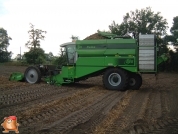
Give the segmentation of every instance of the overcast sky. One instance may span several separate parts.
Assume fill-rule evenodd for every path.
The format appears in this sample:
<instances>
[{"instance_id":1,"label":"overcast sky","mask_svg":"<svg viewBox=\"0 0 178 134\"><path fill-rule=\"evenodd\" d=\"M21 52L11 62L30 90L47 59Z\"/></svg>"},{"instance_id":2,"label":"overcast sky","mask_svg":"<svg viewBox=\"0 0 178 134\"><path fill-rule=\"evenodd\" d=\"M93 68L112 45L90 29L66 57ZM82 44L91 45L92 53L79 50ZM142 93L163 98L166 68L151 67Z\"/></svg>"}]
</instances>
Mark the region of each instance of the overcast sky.
<instances>
[{"instance_id":1,"label":"overcast sky","mask_svg":"<svg viewBox=\"0 0 178 134\"><path fill-rule=\"evenodd\" d=\"M177 13L178 5L178 0L170 0L168 1L160 0L101 0L0 0L0 26L7 30L8 34L12 39L8 48L8 51L13 51L13 59L20 51L20 46L22 50L22 54L28 50L25 45L29 38L27 31L29 30L29 23L35 24L35 28L40 29L47 31L45 40L41 42L41 46L45 51L46 53L51 52L55 55L58 55L59 51L59 45L63 43L71 41L70 36L74 35L79 37L79 39L83 39L88 36L97 32L97 30L109 30L108 26L112 23L113 19L117 23L121 23L124 15L128 12L133 11L137 9L145 8L150 6L155 13L160 12L162 16L166 19L170 28L172 25L173 17L178 16L178 11ZM169 28L168 31L169 34Z\"/></svg>"}]
</instances>

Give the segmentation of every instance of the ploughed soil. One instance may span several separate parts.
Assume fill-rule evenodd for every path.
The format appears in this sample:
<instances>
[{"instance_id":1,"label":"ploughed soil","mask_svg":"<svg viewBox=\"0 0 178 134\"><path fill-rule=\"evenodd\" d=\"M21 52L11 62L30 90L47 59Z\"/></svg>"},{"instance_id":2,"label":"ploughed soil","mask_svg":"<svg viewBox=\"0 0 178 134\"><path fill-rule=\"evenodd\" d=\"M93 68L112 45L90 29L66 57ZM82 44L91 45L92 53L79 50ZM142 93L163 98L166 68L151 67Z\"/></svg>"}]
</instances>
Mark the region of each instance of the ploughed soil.
<instances>
[{"instance_id":1,"label":"ploughed soil","mask_svg":"<svg viewBox=\"0 0 178 134\"><path fill-rule=\"evenodd\" d=\"M5 117L13 115L17 116L17 121L20 125L18 128L20 133L27 134L57 134L61 133L70 134L89 134L87 133L96 134L139 134L143 133L162 134L178 133L178 74L174 73L160 73L156 78L154 74L142 74L143 84L139 90L113 91L105 89L102 84L102 76L87 79L86 81L82 81L78 83L60 86L49 85L43 82L36 84L31 84L24 82L15 82L7 80L12 72L24 72L27 67L5 66L0 66L0 123L3 123ZM5 129L1 126L0 134ZM9 133L14 133L13 131Z\"/></svg>"}]
</instances>

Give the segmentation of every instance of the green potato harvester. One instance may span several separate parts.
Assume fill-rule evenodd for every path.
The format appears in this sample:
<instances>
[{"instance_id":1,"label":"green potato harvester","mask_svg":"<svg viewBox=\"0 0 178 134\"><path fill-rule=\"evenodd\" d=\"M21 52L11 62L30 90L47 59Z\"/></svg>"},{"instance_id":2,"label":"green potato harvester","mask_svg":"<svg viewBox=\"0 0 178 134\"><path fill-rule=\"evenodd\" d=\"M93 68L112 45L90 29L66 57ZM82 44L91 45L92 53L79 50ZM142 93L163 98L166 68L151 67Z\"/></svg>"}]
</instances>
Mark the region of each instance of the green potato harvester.
<instances>
[{"instance_id":1,"label":"green potato harvester","mask_svg":"<svg viewBox=\"0 0 178 134\"><path fill-rule=\"evenodd\" d=\"M158 49L155 35L151 34L139 35L138 40L130 37L120 37L115 34L108 33L104 32L97 33L107 39L87 40L78 40L74 42L70 42L59 45L64 49L63 52L67 60L67 64L60 65L60 67L51 65L40 65L30 66L25 70L24 74L17 72L11 74L9 80L13 80L20 81L24 80L29 83L34 84L40 82L43 77L48 84L60 85L78 82L93 77L97 76L102 75L103 84L106 89L115 90L120 90L131 89L136 90L140 88L142 84L142 78L141 74L150 73L156 74L158 71L158 65L169 59L167 58L169 57L165 54L158 56Z\"/></svg>"}]
</instances>

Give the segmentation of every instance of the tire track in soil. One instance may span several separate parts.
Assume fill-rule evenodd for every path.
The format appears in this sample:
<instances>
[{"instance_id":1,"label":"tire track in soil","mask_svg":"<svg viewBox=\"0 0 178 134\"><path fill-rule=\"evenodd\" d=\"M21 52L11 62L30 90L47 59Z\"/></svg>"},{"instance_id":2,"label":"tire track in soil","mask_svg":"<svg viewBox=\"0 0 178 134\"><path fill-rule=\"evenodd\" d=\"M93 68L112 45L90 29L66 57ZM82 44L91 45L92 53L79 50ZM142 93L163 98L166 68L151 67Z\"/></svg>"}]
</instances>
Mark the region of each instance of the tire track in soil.
<instances>
[{"instance_id":1,"label":"tire track in soil","mask_svg":"<svg viewBox=\"0 0 178 134\"><path fill-rule=\"evenodd\" d=\"M128 92L127 95L124 96L119 103L114 106L113 109L111 109L105 118L96 126L95 127L92 133L97 134L102 134L106 132L106 130L110 129L110 128L115 120L122 114L127 106L130 102L132 97L135 93L133 92L132 94L130 91L126 91Z\"/></svg>"},{"instance_id":2,"label":"tire track in soil","mask_svg":"<svg viewBox=\"0 0 178 134\"><path fill-rule=\"evenodd\" d=\"M168 117L169 109L169 104L170 104L169 100L168 95L167 95L169 91L163 90L161 90L161 104L162 114L162 118L164 118Z\"/></svg>"},{"instance_id":3,"label":"tire track in soil","mask_svg":"<svg viewBox=\"0 0 178 134\"><path fill-rule=\"evenodd\" d=\"M147 88L146 90L148 90L149 94L149 96L147 100L147 103L144 107L144 103L140 110L143 111L144 111L142 115L143 115L142 118L139 119L139 118L135 121L133 125L131 125L127 128L126 128L120 133L125 134L129 134L127 133L131 134L140 133L138 134L149 131L149 127L145 127L149 125L149 124L153 124L155 123L160 119L158 118L162 118L162 114L161 101L161 96L160 91L152 88L152 89L150 92ZM129 121L130 123L130 120Z\"/></svg>"},{"instance_id":4,"label":"tire track in soil","mask_svg":"<svg viewBox=\"0 0 178 134\"><path fill-rule=\"evenodd\" d=\"M150 94L148 103L146 108L145 115L145 121L148 123L152 123L156 122L157 119L162 117L162 113L163 113L161 102L161 94L159 90L155 89L152 88L152 92L151 90L152 93Z\"/></svg>"},{"instance_id":5,"label":"tire track in soil","mask_svg":"<svg viewBox=\"0 0 178 134\"><path fill-rule=\"evenodd\" d=\"M120 92L116 94L118 94L118 96L114 98L113 99L106 107L101 108L99 112L98 112L91 118L85 123L80 124L77 126L68 131L67 133L79 134L80 133L92 133L97 125L101 122L104 118L114 106L118 103L127 95L128 91L124 92Z\"/></svg>"},{"instance_id":6,"label":"tire track in soil","mask_svg":"<svg viewBox=\"0 0 178 134\"><path fill-rule=\"evenodd\" d=\"M177 134L178 132L178 117L175 117L173 118L168 117L163 119L158 119L154 124L140 125L142 124L134 126L133 128L122 134L171 134L169 133L173 134Z\"/></svg>"},{"instance_id":7,"label":"tire track in soil","mask_svg":"<svg viewBox=\"0 0 178 134\"><path fill-rule=\"evenodd\" d=\"M122 132L122 134L177 134L178 132L178 117L176 118L175 116L174 118L160 119L159 119L153 124L145 124L147 125L143 124L137 125L130 129L126 131Z\"/></svg>"},{"instance_id":8,"label":"tire track in soil","mask_svg":"<svg viewBox=\"0 0 178 134\"><path fill-rule=\"evenodd\" d=\"M78 102L78 103L83 100L87 98L85 97L87 97L92 94L93 95L95 91L90 90L93 88L83 91L76 91L72 93L74 94L69 94L67 91L66 96L62 95L63 96L59 98L54 100L49 103L41 105L37 105L39 106L33 109L29 109L26 113L27 114L30 112L28 111L32 111L29 113L38 114L40 114L44 112L49 111L53 109L55 109L55 107L58 107L59 109L59 105L60 106L64 107L62 106L69 107L70 109L70 105L72 105ZM61 105L61 103L64 103L62 102L66 102L65 105ZM74 100L72 99L75 98L74 102L70 100ZM87 93L90 92L89 94L86 94L87 91ZM81 96L77 98L76 96ZM70 102L68 105L68 101L70 101ZM25 113L24 116L26 116ZM39 112L36 112L37 111Z\"/></svg>"},{"instance_id":9,"label":"tire track in soil","mask_svg":"<svg viewBox=\"0 0 178 134\"><path fill-rule=\"evenodd\" d=\"M153 93L154 91L150 104L153 107L148 107L148 111L146 116L149 116L146 118L151 118L156 120L153 121L152 119L152 122L145 124L139 124L135 125L130 129L121 133L126 134L167 134L172 133L177 134L178 132L178 117L176 113L177 113L178 106L176 104L178 103L177 100L177 96L176 96L178 92L174 89L177 89L177 85L174 85L170 87L171 82L171 80L169 85L166 83L157 83L159 84L155 86L154 84L153 89Z\"/></svg>"},{"instance_id":10,"label":"tire track in soil","mask_svg":"<svg viewBox=\"0 0 178 134\"><path fill-rule=\"evenodd\" d=\"M121 115L117 117L119 118L116 118L110 127L110 129L105 130L105 133L122 133L122 131L128 127L129 127L134 124L140 123L144 123L145 115L146 110L148 102L149 102L149 97L151 96L151 92L146 89L142 90L136 91L131 91L132 95L130 103L129 102L127 106L124 110L123 113L119 114Z\"/></svg>"},{"instance_id":11,"label":"tire track in soil","mask_svg":"<svg viewBox=\"0 0 178 134\"><path fill-rule=\"evenodd\" d=\"M88 89L82 91L82 90L75 93L75 94L62 98L58 100L55 100L55 102L51 104L47 104L46 106L40 107L41 111L40 112L34 113L38 109L33 109L34 112L30 112L30 113L33 113L29 115L34 118L28 118L29 116L26 118L24 118L25 115L20 115L24 117L21 120L21 124L25 127L20 131L24 132L28 131L31 132L30 129L33 130L35 129L35 131L39 129L42 125L46 124L50 124L76 111L80 109L85 107L94 101L95 101L96 98L99 98L105 94L106 90L102 90L94 89L97 87L93 87ZM27 111L27 115L29 113L29 111ZM39 120L42 118L43 118L43 120ZM34 133L33 131L32 133Z\"/></svg>"},{"instance_id":12,"label":"tire track in soil","mask_svg":"<svg viewBox=\"0 0 178 134\"><path fill-rule=\"evenodd\" d=\"M152 130L145 133L142 134L148 134L146 133L153 134L177 134L178 132L178 118L169 118L166 120L160 120L155 124L152 125ZM151 128L150 125L149 128Z\"/></svg>"},{"instance_id":13,"label":"tire track in soil","mask_svg":"<svg viewBox=\"0 0 178 134\"><path fill-rule=\"evenodd\" d=\"M172 117L178 117L178 99L177 101L178 93L178 84L176 86L172 87L172 89L171 93L168 94L169 99L171 103L169 104L170 108L169 116ZM177 82L178 83L178 79Z\"/></svg>"},{"instance_id":14,"label":"tire track in soil","mask_svg":"<svg viewBox=\"0 0 178 134\"><path fill-rule=\"evenodd\" d=\"M123 110L119 113L120 107L115 108L111 113L113 113L117 114L112 121L110 121L112 125L108 126L109 125L105 126L105 125L101 127L102 126L97 126L95 131L97 132L95 133L124 133L124 131L122 130L127 129L136 124L139 124L146 123L145 118L146 120L146 113L147 113L149 108L152 107L152 109L156 107L156 106L151 107L150 100L155 97L153 97L153 90L150 83L147 83L146 86L144 85L141 90L137 91L129 91L131 95L130 101ZM159 111L160 109L158 108L157 107L158 111L154 113L156 114L155 115L159 117L161 112ZM154 102L160 102L160 97L157 98L159 99L155 99ZM161 94L155 94L158 96ZM119 112L113 112L113 111L115 111L114 110ZM106 120L105 122L107 123ZM123 111L124 109L124 113ZM113 118L112 116L111 118ZM105 124L104 122L103 124ZM152 111L153 113L153 110ZM106 128L107 127L109 128ZM100 129L97 129L98 128Z\"/></svg>"},{"instance_id":15,"label":"tire track in soil","mask_svg":"<svg viewBox=\"0 0 178 134\"><path fill-rule=\"evenodd\" d=\"M146 133L155 134L167 134L171 133L176 134L178 133L178 113L177 115L178 107L178 103L177 99L178 91L177 92L178 85L174 84L177 80L178 79L174 78L176 80L169 79L170 81L168 85L168 83L164 83L164 85L160 88L161 90L161 101L162 113L163 115L161 119L158 119L158 121L152 125L146 126L148 130L147 131L143 131L143 133L148 134Z\"/></svg>"},{"instance_id":16,"label":"tire track in soil","mask_svg":"<svg viewBox=\"0 0 178 134\"><path fill-rule=\"evenodd\" d=\"M49 126L43 127L43 129L39 132L56 133L66 133L73 128L78 125L86 122L96 114L111 103L113 100L121 95L119 92L115 91L107 91L106 93L99 97L95 97L93 102L89 105L86 107L74 112L63 118L53 123ZM103 90L102 88L101 90Z\"/></svg>"}]
</instances>

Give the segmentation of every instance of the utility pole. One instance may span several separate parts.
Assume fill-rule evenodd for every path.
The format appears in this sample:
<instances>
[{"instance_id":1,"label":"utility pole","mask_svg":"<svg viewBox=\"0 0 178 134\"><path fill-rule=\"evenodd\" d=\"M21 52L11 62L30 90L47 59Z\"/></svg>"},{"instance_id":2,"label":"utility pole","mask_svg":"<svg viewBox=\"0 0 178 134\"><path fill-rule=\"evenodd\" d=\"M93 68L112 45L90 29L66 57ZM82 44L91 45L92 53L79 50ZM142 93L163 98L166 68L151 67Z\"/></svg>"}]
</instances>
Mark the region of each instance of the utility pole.
<instances>
[{"instance_id":1,"label":"utility pole","mask_svg":"<svg viewBox=\"0 0 178 134\"><path fill-rule=\"evenodd\" d=\"M21 59L21 45L20 47L20 61Z\"/></svg>"}]
</instances>

